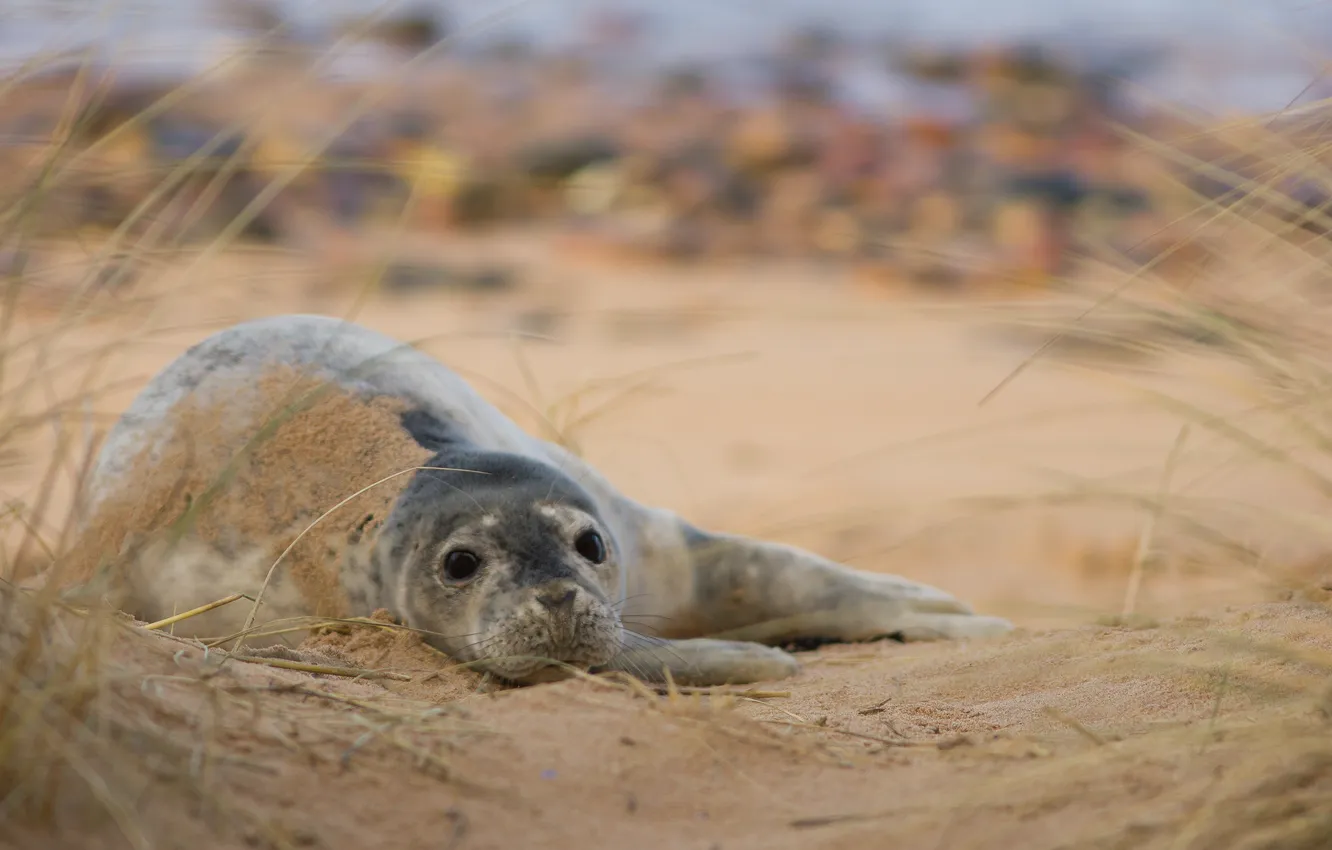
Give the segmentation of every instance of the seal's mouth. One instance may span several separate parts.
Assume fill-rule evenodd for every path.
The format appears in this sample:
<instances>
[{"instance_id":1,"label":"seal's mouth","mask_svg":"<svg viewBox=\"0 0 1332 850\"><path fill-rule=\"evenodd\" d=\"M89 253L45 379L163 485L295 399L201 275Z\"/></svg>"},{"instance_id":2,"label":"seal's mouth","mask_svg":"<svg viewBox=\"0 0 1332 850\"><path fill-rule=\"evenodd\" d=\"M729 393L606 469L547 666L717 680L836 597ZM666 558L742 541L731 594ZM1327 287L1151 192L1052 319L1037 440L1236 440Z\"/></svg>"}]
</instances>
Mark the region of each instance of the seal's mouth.
<instances>
[{"instance_id":1,"label":"seal's mouth","mask_svg":"<svg viewBox=\"0 0 1332 850\"><path fill-rule=\"evenodd\" d=\"M623 642L617 629L613 639L607 640L604 634L589 635L572 646L564 642L537 642L533 643L498 641L491 645L485 655L474 667L502 679L517 683L537 683L562 680L574 676L576 671L586 672L593 668L605 665L621 651Z\"/></svg>"},{"instance_id":2,"label":"seal's mouth","mask_svg":"<svg viewBox=\"0 0 1332 850\"><path fill-rule=\"evenodd\" d=\"M537 682L563 679L608 663L624 649L624 628L615 610L599 600L569 592L552 599L554 594L548 592L545 598L536 595L525 604L511 606L505 616L492 619L480 629L482 638L470 648L471 668L511 682Z\"/></svg>"},{"instance_id":3,"label":"seal's mouth","mask_svg":"<svg viewBox=\"0 0 1332 850\"><path fill-rule=\"evenodd\" d=\"M566 680L574 677L575 673L568 668L560 665L545 664L537 666L520 675L498 675L506 681L518 685L531 685L557 682ZM589 668L577 667L584 672Z\"/></svg>"},{"instance_id":4,"label":"seal's mouth","mask_svg":"<svg viewBox=\"0 0 1332 850\"><path fill-rule=\"evenodd\" d=\"M579 672L586 672L602 663L577 660L553 659L536 655L535 657L505 657L486 659L478 668L508 682L516 684L536 684L559 681L572 678Z\"/></svg>"}]
</instances>

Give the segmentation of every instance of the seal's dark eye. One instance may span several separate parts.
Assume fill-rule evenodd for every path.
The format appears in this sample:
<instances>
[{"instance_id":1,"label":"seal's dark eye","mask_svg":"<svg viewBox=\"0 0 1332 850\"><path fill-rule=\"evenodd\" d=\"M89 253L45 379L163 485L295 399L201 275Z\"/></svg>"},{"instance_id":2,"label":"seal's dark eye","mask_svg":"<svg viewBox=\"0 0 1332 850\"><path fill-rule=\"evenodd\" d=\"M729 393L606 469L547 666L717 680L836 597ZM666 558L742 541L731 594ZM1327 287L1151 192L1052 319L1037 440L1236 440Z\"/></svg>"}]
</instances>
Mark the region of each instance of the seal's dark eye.
<instances>
[{"instance_id":1,"label":"seal's dark eye","mask_svg":"<svg viewBox=\"0 0 1332 850\"><path fill-rule=\"evenodd\" d=\"M481 559L472 552L464 550L454 550L445 557L443 567L444 575L451 581L465 581L475 576L481 566Z\"/></svg>"},{"instance_id":2,"label":"seal's dark eye","mask_svg":"<svg viewBox=\"0 0 1332 850\"><path fill-rule=\"evenodd\" d=\"M604 562L607 556L605 544L600 534L594 530L587 530L578 535L575 541L575 549L584 558L594 564L600 564Z\"/></svg>"}]
</instances>

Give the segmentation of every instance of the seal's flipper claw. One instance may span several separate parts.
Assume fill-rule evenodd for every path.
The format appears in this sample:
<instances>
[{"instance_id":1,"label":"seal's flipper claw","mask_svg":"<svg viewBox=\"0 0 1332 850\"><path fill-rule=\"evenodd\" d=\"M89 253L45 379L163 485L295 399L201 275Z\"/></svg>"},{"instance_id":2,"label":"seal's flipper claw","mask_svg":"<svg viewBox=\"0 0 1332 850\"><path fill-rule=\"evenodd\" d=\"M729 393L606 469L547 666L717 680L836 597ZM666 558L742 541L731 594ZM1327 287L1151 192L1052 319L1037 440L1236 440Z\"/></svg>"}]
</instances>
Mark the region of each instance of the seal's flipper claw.
<instances>
[{"instance_id":1,"label":"seal's flipper claw","mask_svg":"<svg viewBox=\"0 0 1332 850\"><path fill-rule=\"evenodd\" d=\"M655 643L625 649L603 669L628 673L648 682L661 683L665 681L664 670L669 670L671 679L677 684L701 687L745 684L789 678L799 672L801 664L791 655L781 650L756 643L699 638Z\"/></svg>"},{"instance_id":2,"label":"seal's flipper claw","mask_svg":"<svg viewBox=\"0 0 1332 850\"><path fill-rule=\"evenodd\" d=\"M1015 626L1008 620L993 616L958 614L909 613L902 616L899 627L894 630L893 635L907 642L995 637L1012 632Z\"/></svg>"}]
</instances>

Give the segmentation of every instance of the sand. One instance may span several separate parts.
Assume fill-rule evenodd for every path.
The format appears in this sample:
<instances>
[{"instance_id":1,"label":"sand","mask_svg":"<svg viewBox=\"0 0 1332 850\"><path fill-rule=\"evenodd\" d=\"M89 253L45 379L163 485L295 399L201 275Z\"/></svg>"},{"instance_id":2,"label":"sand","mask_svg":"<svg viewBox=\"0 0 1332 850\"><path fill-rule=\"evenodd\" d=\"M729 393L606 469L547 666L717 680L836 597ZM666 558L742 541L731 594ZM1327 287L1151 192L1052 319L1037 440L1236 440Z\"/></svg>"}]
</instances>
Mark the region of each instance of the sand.
<instances>
[{"instance_id":1,"label":"sand","mask_svg":"<svg viewBox=\"0 0 1332 850\"><path fill-rule=\"evenodd\" d=\"M1315 515L1323 499L1308 479L1270 461L1253 461L1207 428L1195 428L1173 462L1169 498L1194 524L1162 519L1133 617L1116 620L1147 512L1129 496L1155 493L1184 418L1143 395L1154 390L1223 413L1257 432L1278 434L1280 422L1249 413L1256 394L1230 362L1202 351L1121 363L1100 360L1096 374L1064 361L1035 366L984 407L977 404L1031 349L992 334L994 324L1071 308L1056 298L990 305L881 298L832 275L789 269L667 271L552 265L533 272L519 292L483 299L453 294L370 300L358 320L404 339L436 336L427 348L459 368L488 397L534 433L561 433L626 492L716 529L772 536L859 566L927 580L1020 624L1014 636L979 643L831 646L803 654L798 677L727 695L649 694L617 682L576 681L500 690L383 623L321 634L308 645L329 663L397 673L394 678L358 680L231 662L224 667L181 639L130 631L101 643L111 674L100 710L125 719L131 763L97 762L155 847L744 847L1315 848L1331 834L1332 752L1327 737L1332 626L1319 527L1296 518ZM218 324L281 311L340 312L353 302L350 292L246 290L268 261L233 257L192 273L192 296L112 315L57 344L66 358L139 329L141 342L102 359L105 379L127 384L97 401L98 414L114 415L145 377ZM57 835L15 820L0 831L15 846L124 846L124 827L71 803L56 809ZM49 435L33 433L25 466L7 470L11 498L33 489ZM1193 542L1198 525L1224 535L1228 550ZM512 328L537 326L552 340L514 341ZM540 251L524 243L490 247L529 259ZM142 323L157 328L197 324L149 338ZM1301 566L1277 582L1275 565Z\"/></svg>"}]
</instances>

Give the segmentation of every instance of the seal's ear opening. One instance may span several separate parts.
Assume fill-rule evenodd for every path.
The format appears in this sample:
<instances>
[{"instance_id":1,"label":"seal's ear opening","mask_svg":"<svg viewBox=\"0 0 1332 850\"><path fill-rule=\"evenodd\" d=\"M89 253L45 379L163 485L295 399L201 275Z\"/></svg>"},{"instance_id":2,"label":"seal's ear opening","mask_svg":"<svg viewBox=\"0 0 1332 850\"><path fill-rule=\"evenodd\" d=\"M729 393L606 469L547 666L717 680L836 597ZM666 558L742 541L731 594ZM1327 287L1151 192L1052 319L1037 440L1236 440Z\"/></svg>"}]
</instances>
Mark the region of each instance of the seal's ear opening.
<instances>
[{"instance_id":1,"label":"seal's ear opening","mask_svg":"<svg viewBox=\"0 0 1332 850\"><path fill-rule=\"evenodd\" d=\"M421 447L435 453L459 442L457 436L444 421L423 409L412 409L401 414L400 419L402 426Z\"/></svg>"}]
</instances>

